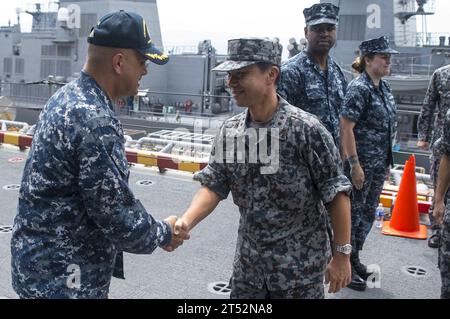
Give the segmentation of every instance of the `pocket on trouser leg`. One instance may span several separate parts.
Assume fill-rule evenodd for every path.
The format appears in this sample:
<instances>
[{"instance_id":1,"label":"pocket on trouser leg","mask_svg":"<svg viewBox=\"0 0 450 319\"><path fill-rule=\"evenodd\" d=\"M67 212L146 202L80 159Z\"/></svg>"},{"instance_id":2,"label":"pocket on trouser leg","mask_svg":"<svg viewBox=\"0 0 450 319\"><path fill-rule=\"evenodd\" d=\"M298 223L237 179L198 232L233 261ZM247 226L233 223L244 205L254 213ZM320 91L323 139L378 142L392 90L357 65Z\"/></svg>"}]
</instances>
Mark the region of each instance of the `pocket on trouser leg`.
<instances>
[{"instance_id":1,"label":"pocket on trouser leg","mask_svg":"<svg viewBox=\"0 0 450 319\"><path fill-rule=\"evenodd\" d=\"M270 299L325 299L324 286L322 282L315 283L299 286L292 289L285 290L279 291L270 291Z\"/></svg>"}]
</instances>

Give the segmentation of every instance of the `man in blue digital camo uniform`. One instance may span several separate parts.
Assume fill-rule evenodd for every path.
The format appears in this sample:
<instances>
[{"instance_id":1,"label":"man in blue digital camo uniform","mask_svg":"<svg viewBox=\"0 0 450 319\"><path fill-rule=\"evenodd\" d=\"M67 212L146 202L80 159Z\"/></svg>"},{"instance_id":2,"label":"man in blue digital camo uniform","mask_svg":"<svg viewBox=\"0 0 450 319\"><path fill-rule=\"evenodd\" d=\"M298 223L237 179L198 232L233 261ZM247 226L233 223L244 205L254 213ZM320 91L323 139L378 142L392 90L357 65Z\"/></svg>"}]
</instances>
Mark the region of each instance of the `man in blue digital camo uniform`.
<instances>
[{"instance_id":1,"label":"man in blue digital camo uniform","mask_svg":"<svg viewBox=\"0 0 450 319\"><path fill-rule=\"evenodd\" d=\"M323 278L330 282L329 292L335 293L347 285L350 280L350 266L347 254L351 251L350 241L350 205L348 193L351 186L341 169L339 154L328 131L315 117L291 105L275 94L281 59L281 46L273 40L249 38L229 40L228 60L216 67L215 71L228 72L228 84L238 105L248 108L243 112L225 121L214 142L209 165L195 176L202 186L185 213L177 222L175 227L182 226L190 230L213 211L220 201L227 198L230 191L241 215L231 285L231 298L324 298ZM335 235L335 249L332 260L328 263L330 249L325 224L325 205L329 206ZM262 155L270 153L270 159Z\"/></svg>"},{"instance_id":2,"label":"man in blue digital camo uniform","mask_svg":"<svg viewBox=\"0 0 450 319\"><path fill-rule=\"evenodd\" d=\"M436 140L441 137L446 113L450 108L450 64L438 69L433 73L424 101L417 125L418 131L418 145L421 149L426 150L431 149L432 153L430 160L431 164L430 171L434 188L436 189L437 174L439 166L440 154L434 146ZM434 220L432 212L433 210L433 205L430 209L430 226L432 233L428 241L429 248L438 248L439 244L440 225ZM437 111L436 120L434 116Z\"/></svg>"},{"instance_id":3,"label":"man in blue digital camo uniform","mask_svg":"<svg viewBox=\"0 0 450 319\"><path fill-rule=\"evenodd\" d=\"M128 184L129 171L125 153L123 129L113 112L113 101L122 96L136 96L140 78L147 74L146 60L161 64L167 63L168 58L153 47L147 27L143 19L135 13L121 11L105 15L92 30L88 38L89 45L87 61L80 77L62 88L51 97L41 113L24 171L11 243L13 288L21 298L107 298L112 275L123 278L123 267L122 252L149 254L159 246L164 247L170 244L175 248L182 240L171 234L176 218L172 216L163 221L156 221L134 196Z\"/></svg>"},{"instance_id":4,"label":"man in blue digital camo uniform","mask_svg":"<svg viewBox=\"0 0 450 319\"><path fill-rule=\"evenodd\" d=\"M278 93L289 103L317 116L322 123L332 135L335 143L339 147L340 122L339 116L347 85L346 79L341 69L335 61L329 56L329 52L336 42L339 8L331 3L320 3L304 10L306 25L304 30L307 41L307 47L298 54L284 63L281 68L281 79L278 85Z\"/></svg>"},{"instance_id":5,"label":"man in blue digital camo uniform","mask_svg":"<svg viewBox=\"0 0 450 319\"><path fill-rule=\"evenodd\" d=\"M440 242L439 249L439 266L441 274L442 285L441 290L441 299L450 299L450 193L449 189L450 185L450 110L448 110L445 117L442 120L443 133L441 138L437 140L435 146L440 158L440 165L438 169L436 191L434 195L434 210L433 214L437 224L441 226Z\"/></svg>"},{"instance_id":6,"label":"man in blue digital camo uniform","mask_svg":"<svg viewBox=\"0 0 450 319\"><path fill-rule=\"evenodd\" d=\"M289 103L317 116L320 121L332 135L335 144L340 150L340 121L339 116L347 85L346 79L340 67L328 54L336 42L339 8L331 3L320 3L304 9L303 13L305 18L306 26L304 30L307 41L307 47L298 54L284 63L281 68L281 78L277 88L278 93ZM333 235L329 221L327 221L327 230L331 240ZM328 213L327 219L331 218Z\"/></svg>"}]
</instances>

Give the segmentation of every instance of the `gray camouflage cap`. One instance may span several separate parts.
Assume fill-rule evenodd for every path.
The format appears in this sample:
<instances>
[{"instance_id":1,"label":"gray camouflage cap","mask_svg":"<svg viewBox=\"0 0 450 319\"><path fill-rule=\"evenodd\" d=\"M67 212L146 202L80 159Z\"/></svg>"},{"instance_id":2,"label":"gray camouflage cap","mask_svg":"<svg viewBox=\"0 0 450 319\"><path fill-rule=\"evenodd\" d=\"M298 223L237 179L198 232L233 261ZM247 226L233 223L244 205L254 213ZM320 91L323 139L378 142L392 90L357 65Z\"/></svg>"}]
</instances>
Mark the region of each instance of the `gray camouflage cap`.
<instances>
[{"instance_id":1,"label":"gray camouflage cap","mask_svg":"<svg viewBox=\"0 0 450 319\"><path fill-rule=\"evenodd\" d=\"M362 42L359 47L361 53L361 57L369 53L399 54L399 52L389 47L389 38L385 36L382 36L382 37L374 39L367 40Z\"/></svg>"},{"instance_id":2,"label":"gray camouflage cap","mask_svg":"<svg viewBox=\"0 0 450 319\"><path fill-rule=\"evenodd\" d=\"M306 25L311 26L321 24L330 24L337 25L339 20L338 16L339 12L339 7L336 6L330 3L318 3L320 4L315 4L309 8L304 9L303 13L305 18Z\"/></svg>"},{"instance_id":3,"label":"gray camouflage cap","mask_svg":"<svg viewBox=\"0 0 450 319\"><path fill-rule=\"evenodd\" d=\"M233 39L228 41L228 53L227 60L216 67L212 70L217 72L221 71L225 72L228 71L237 70L248 66L262 62L265 62L279 66L281 65L282 45L277 41L264 38L241 38L239 39Z\"/></svg>"}]
</instances>

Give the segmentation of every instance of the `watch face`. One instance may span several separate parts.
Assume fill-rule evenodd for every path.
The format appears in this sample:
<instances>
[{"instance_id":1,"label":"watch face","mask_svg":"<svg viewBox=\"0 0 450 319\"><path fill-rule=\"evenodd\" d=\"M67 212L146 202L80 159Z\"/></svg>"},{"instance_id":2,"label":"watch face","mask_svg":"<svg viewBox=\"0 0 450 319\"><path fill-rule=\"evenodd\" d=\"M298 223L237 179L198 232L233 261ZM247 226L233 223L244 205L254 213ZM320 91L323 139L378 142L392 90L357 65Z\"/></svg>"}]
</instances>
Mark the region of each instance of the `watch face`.
<instances>
[{"instance_id":1,"label":"watch face","mask_svg":"<svg viewBox=\"0 0 450 319\"><path fill-rule=\"evenodd\" d=\"M337 246L337 251L345 254L350 254L352 250L352 246L349 244L348 244L341 246Z\"/></svg>"}]
</instances>

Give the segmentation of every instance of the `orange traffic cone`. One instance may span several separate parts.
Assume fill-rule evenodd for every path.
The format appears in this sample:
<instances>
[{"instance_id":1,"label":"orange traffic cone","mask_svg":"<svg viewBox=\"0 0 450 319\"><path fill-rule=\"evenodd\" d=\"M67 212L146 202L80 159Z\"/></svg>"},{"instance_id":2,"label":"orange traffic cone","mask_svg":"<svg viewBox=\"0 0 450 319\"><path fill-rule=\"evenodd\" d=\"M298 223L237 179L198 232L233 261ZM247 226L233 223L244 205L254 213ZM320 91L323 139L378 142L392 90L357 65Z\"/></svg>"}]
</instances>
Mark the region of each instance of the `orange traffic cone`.
<instances>
[{"instance_id":1,"label":"orange traffic cone","mask_svg":"<svg viewBox=\"0 0 450 319\"><path fill-rule=\"evenodd\" d=\"M406 163L397 198L392 215L391 220L383 223L382 234L418 239L427 239L427 227L419 224L419 215L416 186L415 163L415 158L412 154L410 158Z\"/></svg>"}]
</instances>

